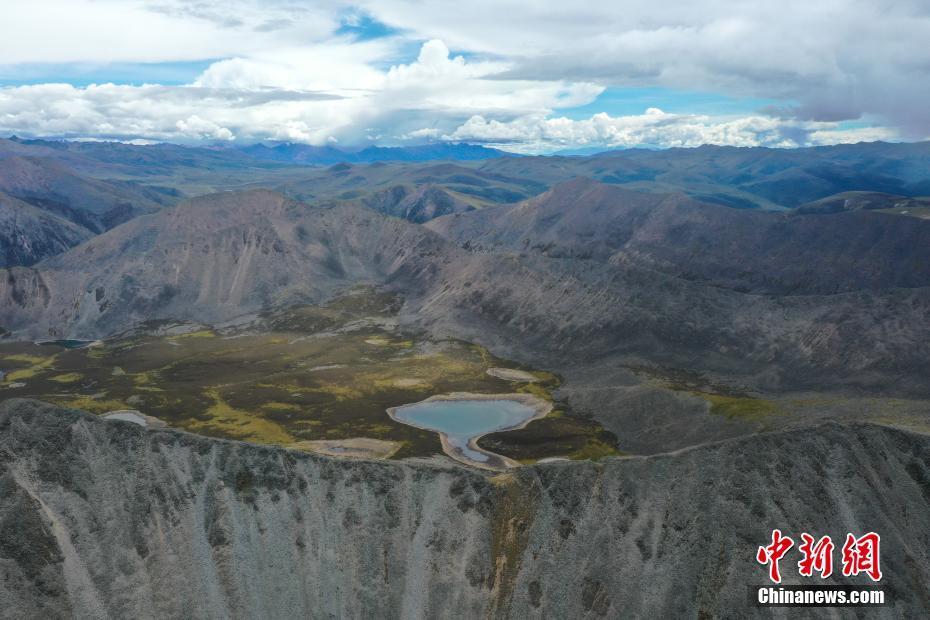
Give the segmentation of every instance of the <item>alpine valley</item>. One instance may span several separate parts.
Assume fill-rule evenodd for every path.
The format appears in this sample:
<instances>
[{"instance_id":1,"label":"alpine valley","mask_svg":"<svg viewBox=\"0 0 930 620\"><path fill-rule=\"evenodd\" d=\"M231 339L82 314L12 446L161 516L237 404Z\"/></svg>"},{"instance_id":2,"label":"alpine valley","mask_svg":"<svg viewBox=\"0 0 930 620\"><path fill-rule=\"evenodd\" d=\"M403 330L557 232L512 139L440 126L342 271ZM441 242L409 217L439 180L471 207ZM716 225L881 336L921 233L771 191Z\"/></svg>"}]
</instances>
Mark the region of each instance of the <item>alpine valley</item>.
<instances>
[{"instance_id":1,"label":"alpine valley","mask_svg":"<svg viewBox=\"0 0 930 620\"><path fill-rule=\"evenodd\" d=\"M868 617L922 617L930 605L930 143L873 143L794 149L714 147L612 151L582 156L519 156L482 146L452 143L350 150L279 143L232 147L10 139L0 142L0 616L21 618L310 617L770 617L768 608L747 605L747 587L766 577L754 554L776 528L793 533L881 532L884 585L891 602ZM464 430L440 415L497 406L505 414ZM434 426L403 422L405 405L439 410ZM833 576L838 584L867 584L862 576ZM794 571L786 572L785 585L807 583Z\"/></svg>"}]
</instances>

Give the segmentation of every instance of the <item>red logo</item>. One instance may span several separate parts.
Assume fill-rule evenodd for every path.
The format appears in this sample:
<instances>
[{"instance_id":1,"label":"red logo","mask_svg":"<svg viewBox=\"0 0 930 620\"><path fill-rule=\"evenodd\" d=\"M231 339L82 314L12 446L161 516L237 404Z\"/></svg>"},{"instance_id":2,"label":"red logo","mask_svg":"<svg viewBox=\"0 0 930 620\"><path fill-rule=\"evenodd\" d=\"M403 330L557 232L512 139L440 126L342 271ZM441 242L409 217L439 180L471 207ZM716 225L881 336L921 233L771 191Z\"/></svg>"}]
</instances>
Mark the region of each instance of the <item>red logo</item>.
<instances>
[{"instance_id":1,"label":"red logo","mask_svg":"<svg viewBox=\"0 0 930 620\"><path fill-rule=\"evenodd\" d=\"M832 556L834 545L830 537L826 535L814 544L814 537L807 533L802 533L801 537L803 541L799 548L804 557L798 563L800 575L810 577L815 570L819 572L821 578L828 578L833 573L833 561Z\"/></svg>"},{"instance_id":2,"label":"red logo","mask_svg":"<svg viewBox=\"0 0 930 620\"><path fill-rule=\"evenodd\" d=\"M874 532L870 532L857 539L852 533L847 534L847 538L842 550L843 562L842 572L844 576L852 576L864 572L874 581L879 581L882 577L879 563L880 543L880 536Z\"/></svg>"},{"instance_id":3,"label":"red logo","mask_svg":"<svg viewBox=\"0 0 930 620\"><path fill-rule=\"evenodd\" d=\"M858 538L851 533L847 534L842 550L842 574L848 577L864 573L877 583L882 577L880 566L880 536L876 533L870 532ZM828 578L833 572L833 554L835 546L830 536L823 536L819 540L809 533L802 533L798 551L803 555L797 563L800 576L811 577L816 571L821 578ZM770 544L758 547L756 559L760 564L769 566L769 579L775 583L782 583L779 562L795 544L793 539L783 535L779 529L773 529Z\"/></svg>"},{"instance_id":4,"label":"red logo","mask_svg":"<svg viewBox=\"0 0 930 620\"><path fill-rule=\"evenodd\" d=\"M771 544L765 547L759 547L756 558L759 563L764 565L769 563L769 573L771 581L775 583L780 583L781 579L778 562L794 544L793 540L788 537L783 537L780 530L776 529L772 531L772 540Z\"/></svg>"}]
</instances>

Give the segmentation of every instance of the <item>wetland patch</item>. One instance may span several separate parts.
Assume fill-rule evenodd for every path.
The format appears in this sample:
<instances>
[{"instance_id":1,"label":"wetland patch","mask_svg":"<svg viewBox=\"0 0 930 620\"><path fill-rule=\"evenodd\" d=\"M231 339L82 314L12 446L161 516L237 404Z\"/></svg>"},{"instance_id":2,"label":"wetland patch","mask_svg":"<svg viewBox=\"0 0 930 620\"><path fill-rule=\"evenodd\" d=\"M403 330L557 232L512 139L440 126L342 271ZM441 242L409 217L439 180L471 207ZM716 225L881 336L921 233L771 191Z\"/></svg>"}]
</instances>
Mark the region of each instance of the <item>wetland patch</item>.
<instances>
[{"instance_id":1,"label":"wetland patch","mask_svg":"<svg viewBox=\"0 0 930 620\"><path fill-rule=\"evenodd\" d=\"M389 443L363 446L367 458L401 458L430 456L444 452L437 433L394 421L385 413L387 409L424 400L436 394L463 392L483 395L519 392L533 395L549 403L560 381L552 374L527 368L539 380L532 383L512 382L488 373L489 369L515 366L481 347L465 341L435 339L397 327L393 317L399 303L389 294L358 290L327 304L278 310L232 326L212 327L164 322L76 349L64 344L0 341L0 398L29 397L98 414L132 410L173 427L209 436L339 453L357 449L358 437ZM557 419L541 418L523 430L496 433L482 438L482 448L496 437L510 436L489 451L526 463L547 457L589 453L603 429L592 421L560 411ZM550 440L555 429L571 434L571 442Z\"/></svg>"}]
</instances>

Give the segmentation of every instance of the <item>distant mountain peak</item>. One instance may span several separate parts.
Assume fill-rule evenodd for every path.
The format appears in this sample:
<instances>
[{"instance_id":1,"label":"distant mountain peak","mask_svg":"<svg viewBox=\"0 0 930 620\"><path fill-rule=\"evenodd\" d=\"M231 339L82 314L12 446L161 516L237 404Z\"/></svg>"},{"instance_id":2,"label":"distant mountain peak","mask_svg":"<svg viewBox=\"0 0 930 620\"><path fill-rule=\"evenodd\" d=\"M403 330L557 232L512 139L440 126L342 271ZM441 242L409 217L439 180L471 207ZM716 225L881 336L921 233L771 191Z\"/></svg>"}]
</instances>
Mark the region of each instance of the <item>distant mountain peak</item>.
<instances>
[{"instance_id":1,"label":"distant mountain peak","mask_svg":"<svg viewBox=\"0 0 930 620\"><path fill-rule=\"evenodd\" d=\"M238 149L254 158L261 160L325 166L340 163L367 163L393 161L400 162L413 162L435 160L471 161L491 159L501 157L512 157L516 155L485 146L465 143L440 143L405 146L370 146L358 149L343 149L331 146L317 146L294 143L281 143L275 144L259 143Z\"/></svg>"}]
</instances>

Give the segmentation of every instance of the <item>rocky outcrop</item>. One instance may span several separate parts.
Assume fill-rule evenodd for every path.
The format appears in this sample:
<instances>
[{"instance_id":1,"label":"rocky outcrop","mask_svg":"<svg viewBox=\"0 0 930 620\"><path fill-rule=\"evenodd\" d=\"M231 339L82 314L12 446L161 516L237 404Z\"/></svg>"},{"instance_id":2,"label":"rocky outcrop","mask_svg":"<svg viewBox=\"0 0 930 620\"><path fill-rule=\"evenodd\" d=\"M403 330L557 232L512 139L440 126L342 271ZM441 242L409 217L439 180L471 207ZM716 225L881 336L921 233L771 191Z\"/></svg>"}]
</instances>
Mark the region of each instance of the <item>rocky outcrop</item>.
<instances>
[{"instance_id":1,"label":"rocky outcrop","mask_svg":"<svg viewBox=\"0 0 930 620\"><path fill-rule=\"evenodd\" d=\"M365 206L383 214L389 215L417 223L422 223L441 216L456 213L471 211L475 208L468 204L440 186L427 184L419 186L397 185L374 193L361 201Z\"/></svg>"},{"instance_id":2,"label":"rocky outcrop","mask_svg":"<svg viewBox=\"0 0 930 620\"><path fill-rule=\"evenodd\" d=\"M498 252L505 250L533 253L559 259L586 260L608 265L620 271L631 268L652 270L684 280L745 293L780 296L819 295L930 286L930 221L862 211L835 214L829 218L755 210L737 210L695 201L682 194L648 194L580 178L560 184L547 192L519 204L445 216L429 222L426 226L458 243L479 251Z\"/></svg>"},{"instance_id":3,"label":"rocky outcrop","mask_svg":"<svg viewBox=\"0 0 930 620\"><path fill-rule=\"evenodd\" d=\"M772 617L768 611L748 605L747 585L764 583L765 575L753 556L772 529L833 535L872 530L881 533L883 581L893 605L879 609L874 617L921 617L930 610L930 438L883 427L827 425L806 431L763 435L647 458L539 465L492 477L461 467L430 462L373 462L342 460L287 450L204 438L168 430L152 430L31 401L11 400L0 405L0 609L16 617L264 617ZM797 571L785 564L785 583L798 583Z\"/></svg>"},{"instance_id":4,"label":"rocky outcrop","mask_svg":"<svg viewBox=\"0 0 930 620\"><path fill-rule=\"evenodd\" d=\"M48 213L0 192L0 267L29 266L46 258L61 253L91 237L92 233L88 230L53 214Z\"/></svg>"},{"instance_id":5,"label":"rocky outcrop","mask_svg":"<svg viewBox=\"0 0 930 620\"><path fill-rule=\"evenodd\" d=\"M926 397L930 391L925 378L930 372L930 288L924 247L930 245L930 223L864 212L839 215L882 219L871 250L849 263L846 249L791 233L775 255L798 255L796 262L767 259L766 265L795 265L771 269L782 293L796 290L798 268L810 294L766 295L743 292L728 278L735 273L739 284L753 252L735 241L758 230L761 221L818 223L820 232L834 230L825 217L748 213L694 203L683 197L641 194L578 180L516 207L486 209L429 222L429 229L352 204L318 209L266 190L224 193L201 197L126 223L31 268L0 269L0 324L17 338L101 338L150 320L184 320L213 324L265 310L323 301L356 284L386 286L406 299L403 320L439 335L466 339L490 347L496 354L558 372L609 358L621 364L686 369L709 374L764 392L843 390ZM900 286L864 287L837 294L815 294L821 282L860 281ZM670 221L687 222L687 237L708 250L702 254L683 249ZM744 249L736 252L699 242L714 229ZM807 251L827 256L820 262L804 255ZM882 276L907 271L900 282ZM869 237L869 227L861 222L857 232ZM905 254L896 254L897 243L907 247Z\"/></svg>"},{"instance_id":6,"label":"rocky outcrop","mask_svg":"<svg viewBox=\"0 0 930 620\"><path fill-rule=\"evenodd\" d=\"M142 214L154 212L167 203L172 201L171 197L136 184L124 181L104 181L80 174L62 163L43 157L0 157L0 191L95 233L102 232Z\"/></svg>"},{"instance_id":7,"label":"rocky outcrop","mask_svg":"<svg viewBox=\"0 0 930 620\"><path fill-rule=\"evenodd\" d=\"M32 269L0 270L0 304L0 324L25 337L43 337L51 331L104 336L147 320L177 318L213 323L265 309L321 301L340 289L361 283L382 282L390 277L419 276L420 265L428 265L449 244L431 232L398 219L385 217L363 207L349 205L318 210L265 189L246 192L216 194L191 200L153 215L134 219Z\"/></svg>"},{"instance_id":8,"label":"rocky outcrop","mask_svg":"<svg viewBox=\"0 0 930 620\"><path fill-rule=\"evenodd\" d=\"M912 210L918 213L930 206L930 199L923 197L912 197L878 192L856 191L835 194L797 207L796 212L803 214L810 214L827 215L849 211L894 209L901 210L905 213Z\"/></svg>"}]
</instances>

